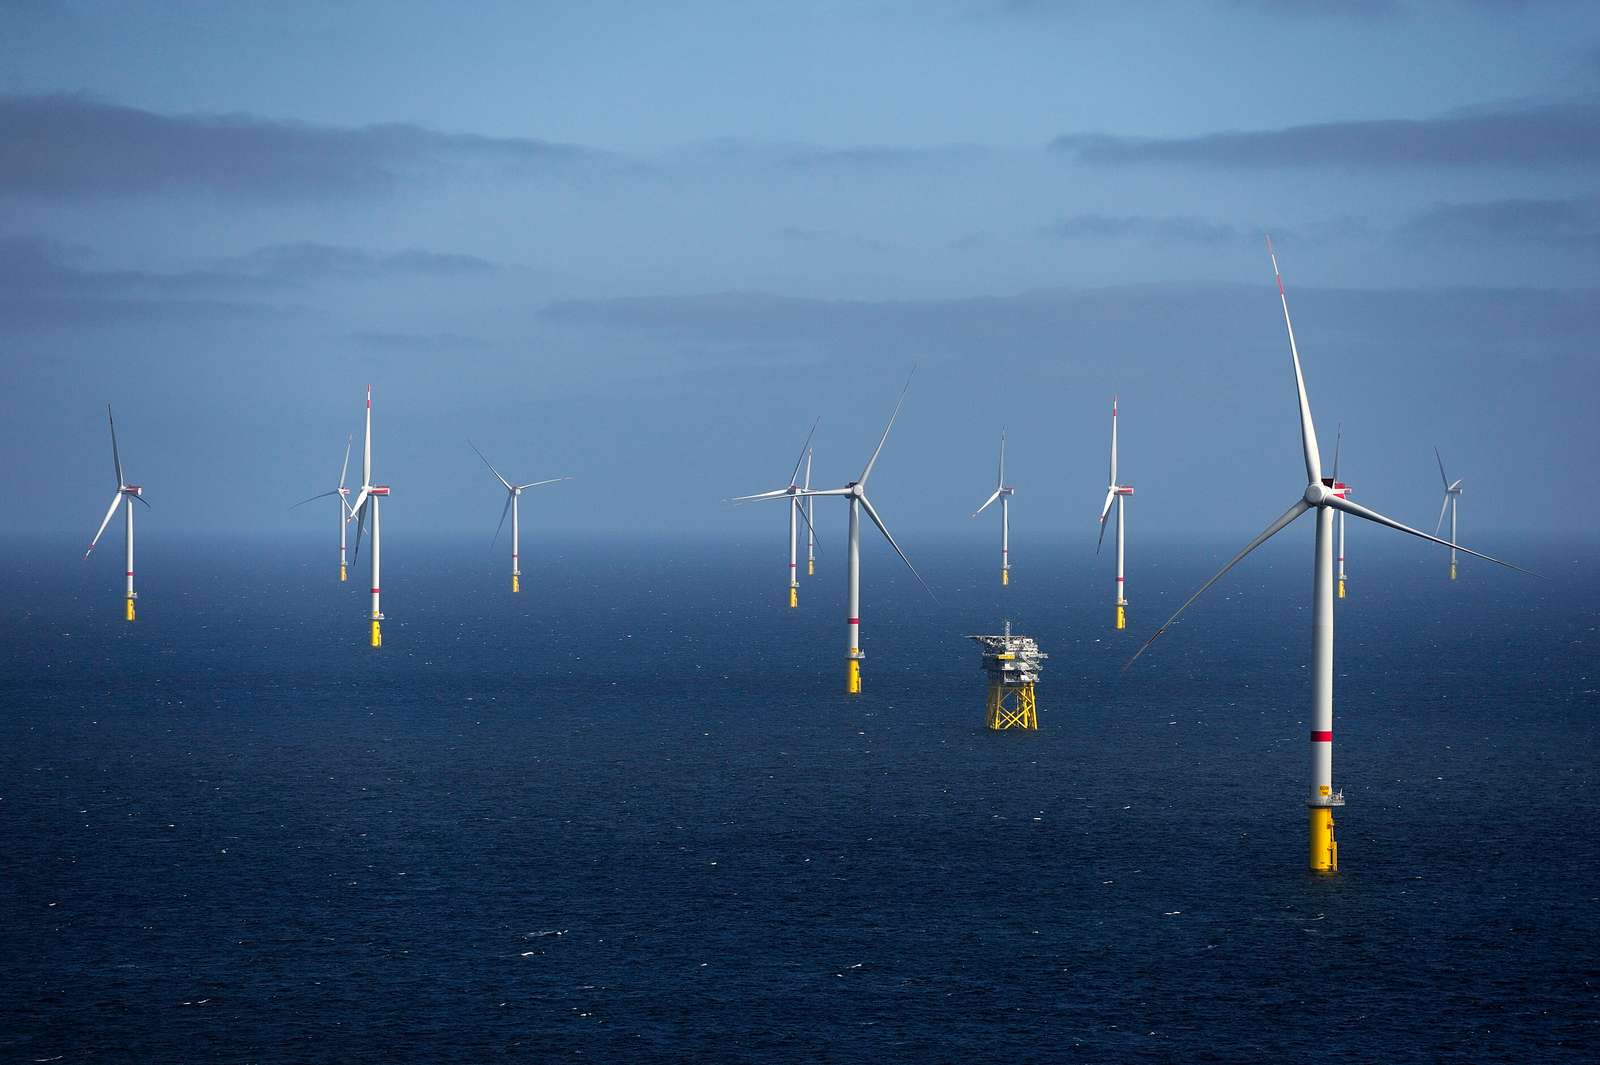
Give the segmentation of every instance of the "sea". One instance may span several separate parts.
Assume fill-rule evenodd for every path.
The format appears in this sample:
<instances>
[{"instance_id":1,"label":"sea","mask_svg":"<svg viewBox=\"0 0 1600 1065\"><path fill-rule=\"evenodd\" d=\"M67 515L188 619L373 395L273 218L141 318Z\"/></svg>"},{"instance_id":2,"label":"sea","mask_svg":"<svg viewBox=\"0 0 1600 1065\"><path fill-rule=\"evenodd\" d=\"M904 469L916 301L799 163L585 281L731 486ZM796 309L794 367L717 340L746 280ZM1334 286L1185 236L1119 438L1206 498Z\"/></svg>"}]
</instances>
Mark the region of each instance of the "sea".
<instances>
[{"instance_id":1,"label":"sea","mask_svg":"<svg viewBox=\"0 0 1600 1065\"><path fill-rule=\"evenodd\" d=\"M993 544L902 536L935 596L877 541L863 547L863 694L846 696L843 551L826 550L789 610L784 537L526 537L522 593L510 594L507 551L478 538L408 539L398 519L385 524L383 648L368 647L365 558L340 585L331 543L313 539L165 541L152 520L140 540L138 622L122 622L120 541L83 563L76 538L6 538L0 577L0 1059L9 1062L1032 1062L1594 1062L1600 1042L1600 833L1595 812L1600 576L1593 539L1496 541L1537 579L1465 559L1453 584L1440 551L1385 536L1352 540L1348 598L1337 603L1335 769L1340 872L1320 877L1306 871L1311 546L1304 522L1243 562L1131 667L1129 656L1239 543L1179 538L1130 544L1128 631L1113 630L1110 559L1083 545L1013 543L1012 585L1002 589ZM1039 686L1039 731L984 729L985 679L971 634L998 633L1007 619L1050 654Z\"/></svg>"}]
</instances>

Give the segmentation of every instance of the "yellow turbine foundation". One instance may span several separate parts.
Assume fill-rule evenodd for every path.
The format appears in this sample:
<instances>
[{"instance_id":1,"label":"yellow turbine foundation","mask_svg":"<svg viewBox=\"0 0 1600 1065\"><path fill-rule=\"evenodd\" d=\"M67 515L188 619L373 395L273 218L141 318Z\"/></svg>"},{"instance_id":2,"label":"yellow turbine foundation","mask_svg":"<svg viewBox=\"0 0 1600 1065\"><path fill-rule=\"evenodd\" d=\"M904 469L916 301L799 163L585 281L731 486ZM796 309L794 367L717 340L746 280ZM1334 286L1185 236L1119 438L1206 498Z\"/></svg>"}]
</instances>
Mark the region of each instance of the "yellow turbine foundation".
<instances>
[{"instance_id":1,"label":"yellow turbine foundation","mask_svg":"<svg viewBox=\"0 0 1600 1065\"><path fill-rule=\"evenodd\" d=\"M859 658L853 656L858 652L852 651L852 656L847 661L847 685L846 690L848 694L860 694L862 689L860 663Z\"/></svg>"},{"instance_id":2,"label":"yellow turbine foundation","mask_svg":"<svg viewBox=\"0 0 1600 1065\"><path fill-rule=\"evenodd\" d=\"M1009 573L1008 569L1002 569L1002 585L1005 586L1009 584Z\"/></svg>"},{"instance_id":3,"label":"yellow turbine foundation","mask_svg":"<svg viewBox=\"0 0 1600 1065\"><path fill-rule=\"evenodd\" d=\"M797 587L791 586L789 589L789 608L795 608L798 606L798 592Z\"/></svg>"},{"instance_id":4,"label":"yellow turbine foundation","mask_svg":"<svg viewBox=\"0 0 1600 1065\"><path fill-rule=\"evenodd\" d=\"M1116 607L1115 628L1123 631L1126 627L1126 608L1124 604L1118 604Z\"/></svg>"},{"instance_id":5,"label":"yellow turbine foundation","mask_svg":"<svg viewBox=\"0 0 1600 1065\"><path fill-rule=\"evenodd\" d=\"M1457 578L1457 567L1455 562L1452 562L1450 568L1450 580L1455 581Z\"/></svg>"},{"instance_id":6,"label":"yellow turbine foundation","mask_svg":"<svg viewBox=\"0 0 1600 1065\"><path fill-rule=\"evenodd\" d=\"M1332 808L1324 806L1310 806L1309 811L1309 867L1312 872L1329 873L1337 871L1337 846L1334 834L1335 823Z\"/></svg>"},{"instance_id":7,"label":"yellow turbine foundation","mask_svg":"<svg viewBox=\"0 0 1600 1065\"><path fill-rule=\"evenodd\" d=\"M371 646L375 648L381 647L382 643L381 630L381 622L374 618L371 622Z\"/></svg>"},{"instance_id":8,"label":"yellow turbine foundation","mask_svg":"<svg viewBox=\"0 0 1600 1065\"><path fill-rule=\"evenodd\" d=\"M125 611L125 620L129 622L135 621L135 601L131 596L125 599L126 608Z\"/></svg>"},{"instance_id":9,"label":"yellow turbine foundation","mask_svg":"<svg viewBox=\"0 0 1600 1065\"><path fill-rule=\"evenodd\" d=\"M814 576L814 560L808 559L808 576Z\"/></svg>"},{"instance_id":10,"label":"yellow turbine foundation","mask_svg":"<svg viewBox=\"0 0 1600 1065\"><path fill-rule=\"evenodd\" d=\"M518 574L513 574L511 581L511 589L514 594L520 592L520 579Z\"/></svg>"},{"instance_id":11,"label":"yellow turbine foundation","mask_svg":"<svg viewBox=\"0 0 1600 1065\"><path fill-rule=\"evenodd\" d=\"M345 564L341 562L339 574L339 579L342 583L347 581L347 568Z\"/></svg>"},{"instance_id":12,"label":"yellow turbine foundation","mask_svg":"<svg viewBox=\"0 0 1600 1065\"><path fill-rule=\"evenodd\" d=\"M1346 597L1346 583L1344 578L1340 578L1338 582L1337 594L1338 598L1342 599Z\"/></svg>"},{"instance_id":13,"label":"yellow turbine foundation","mask_svg":"<svg viewBox=\"0 0 1600 1065\"><path fill-rule=\"evenodd\" d=\"M1033 683L1017 687L1010 687L1000 684L990 684L988 692L986 725L992 730L1015 728L1038 730L1035 690Z\"/></svg>"}]
</instances>

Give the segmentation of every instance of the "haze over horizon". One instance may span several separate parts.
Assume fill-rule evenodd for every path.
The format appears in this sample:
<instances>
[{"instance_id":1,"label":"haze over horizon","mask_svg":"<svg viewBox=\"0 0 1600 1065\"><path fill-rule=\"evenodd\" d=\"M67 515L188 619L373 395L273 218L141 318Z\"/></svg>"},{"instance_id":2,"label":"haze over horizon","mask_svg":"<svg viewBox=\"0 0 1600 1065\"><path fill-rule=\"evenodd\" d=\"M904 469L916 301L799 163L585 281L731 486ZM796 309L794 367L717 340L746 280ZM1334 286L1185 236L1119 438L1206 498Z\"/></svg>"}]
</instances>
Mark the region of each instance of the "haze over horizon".
<instances>
[{"instance_id":1,"label":"haze over horizon","mask_svg":"<svg viewBox=\"0 0 1600 1065\"><path fill-rule=\"evenodd\" d=\"M286 507L332 485L347 434L359 434L363 387L375 384L376 477L395 486L386 533L491 532L502 500L466 442L471 437L509 477L575 477L527 499L528 531L775 529L778 514L722 500L781 485L814 417L819 486L858 475L913 363L917 374L872 486L896 536L961 527L991 487L999 431L1008 428L1014 536L1092 534L1104 485L1110 397L1121 394L1123 474L1137 487L1131 528L1250 537L1286 506L1302 480L1285 335L1261 234L1276 239L1326 459L1343 423L1343 468L1361 502L1431 530L1439 493L1434 445L1464 484L1461 542L1490 550L1485 534L1596 528L1600 503L1571 487L1592 482L1600 325L1600 9L1566 0L1118 5L984 0L858 5L489 5L466 17L446 5L53 5L0 1L0 217L0 466L11 531L91 534L112 486L104 403L115 402L125 465L150 499L149 535L315 529L322 516Z\"/></svg>"}]
</instances>

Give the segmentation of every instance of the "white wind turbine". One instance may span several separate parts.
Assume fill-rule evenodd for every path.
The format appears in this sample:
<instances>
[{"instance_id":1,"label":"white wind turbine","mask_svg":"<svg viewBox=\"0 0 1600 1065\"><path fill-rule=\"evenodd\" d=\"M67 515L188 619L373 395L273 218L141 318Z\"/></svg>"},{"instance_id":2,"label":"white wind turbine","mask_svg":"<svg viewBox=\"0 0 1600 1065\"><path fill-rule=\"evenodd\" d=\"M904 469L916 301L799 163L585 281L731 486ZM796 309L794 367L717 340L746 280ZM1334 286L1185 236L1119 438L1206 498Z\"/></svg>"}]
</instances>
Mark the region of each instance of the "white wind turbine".
<instances>
[{"instance_id":1,"label":"white wind turbine","mask_svg":"<svg viewBox=\"0 0 1600 1065\"><path fill-rule=\"evenodd\" d=\"M498 541L499 532L503 528L508 511L512 521L512 593L520 593L520 570L519 553L520 537L519 502L521 493L529 488L552 484L571 479L570 477L559 477L518 485L513 484L503 477L478 448L469 440L469 444L508 492L507 499L491 545Z\"/></svg>"},{"instance_id":2,"label":"white wind turbine","mask_svg":"<svg viewBox=\"0 0 1600 1065\"><path fill-rule=\"evenodd\" d=\"M142 486L127 484L120 459L111 408L108 403L107 411L112 443L117 489L103 520L83 556L86 561L120 505L125 508L125 620L132 623L135 619L135 601L137 597L134 586L134 524L132 503L136 499L149 507L149 503L142 497Z\"/></svg>"},{"instance_id":3,"label":"white wind turbine","mask_svg":"<svg viewBox=\"0 0 1600 1065\"><path fill-rule=\"evenodd\" d=\"M1198 597L1252 551L1310 509L1316 511L1313 610L1312 705L1310 738L1311 778L1306 802L1309 813L1309 867L1316 872L1332 872L1338 868L1332 808L1343 805L1343 795L1332 788L1333 660L1334 612L1333 518L1340 511L1456 550L1456 545L1400 523L1338 495L1334 490L1334 478L1322 478L1320 453L1282 281L1269 238L1268 243L1287 329L1297 394L1307 484L1300 498L1194 593L1178 609L1135 654L1129 665L1154 643ZM1458 550L1522 572L1529 572L1466 548Z\"/></svg>"},{"instance_id":4,"label":"white wind turbine","mask_svg":"<svg viewBox=\"0 0 1600 1065\"><path fill-rule=\"evenodd\" d=\"M847 569L847 694L859 694L861 690L860 664L864 655L860 648L860 582L859 578L860 532L860 512L864 509L871 520L931 597L933 593L896 542L866 495L866 484L896 419L910 382L909 377L879 443L858 479L836 489L802 492L806 497L825 496L843 496L849 501Z\"/></svg>"},{"instance_id":5,"label":"white wind turbine","mask_svg":"<svg viewBox=\"0 0 1600 1065\"><path fill-rule=\"evenodd\" d=\"M318 499L330 496L337 496L339 504L339 579L342 583L347 580L347 524L350 508L345 498L349 490L345 484L353 437L347 437L347 447L341 469L341 474L336 488L313 496L294 504L290 509L294 509Z\"/></svg>"},{"instance_id":6,"label":"white wind turbine","mask_svg":"<svg viewBox=\"0 0 1600 1065\"><path fill-rule=\"evenodd\" d=\"M1097 544L1097 555L1102 547L1109 512L1114 502L1116 507L1116 572L1115 595L1115 628L1121 630L1126 628L1125 565L1125 499L1134 493L1134 487L1120 484L1118 480L1118 399L1114 395L1112 413L1112 426L1108 491L1099 520L1100 532Z\"/></svg>"},{"instance_id":7,"label":"white wind turbine","mask_svg":"<svg viewBox=\"0 0 1600 1065\"><path fill-rule=\"evenodd\" d=\"M370 595L371 647L381 647L381 622L384 618L381 608L380 575L381 549L381 527L379 500L391 494L388 485L373 485L371 476L372 456L372 387L367 388L363 459L362 483L355 501L350 508L348 519L358 524L354 556L358 559L365 526L370 522L371 528L370 570L371 574Z\"/></svg>"},{"instance_id":8,"label":"white wind turbine","mask_svg":"<svg viewBox=\"0 0 1600 1065\"><path fill-rule=\"evenodd\" d=\"M1002 585L1009 585L1009 499L1015 492L1014 488L1005 484L1004 468L1006 433L1002 430L997 477L997 486L994 492L970 517L975 518L989 506L998 500L1000 504L1001 524Z\"/></svg>"},{"instance_id":9,"label":"white wind turbine","mask_svg":"<svg viewBox=\"0 0 1600 1065\"><path fill-rule=\"evenodd\" d=\"M806 498L804 504L805 509L804 515L807 527L807 548L808 576L813 576L815 572L815 559L814 498ZM804 491L809 491L811 487L812 461L813 457L812 450L808 448L806 454L806 466L805 475L802 487Z\"/></svg>"},{"instance_id":10,"label":"white wind turbine","mask_svg":"<svg viewBox=\"0 0 1600 1065\"><path fill-rule=\"evenodd\" d=\"M810 531L813 527L812 516L801 501L810 487L810 443L820 419L820 415L808 436L793 470L787 487L737 498L731 501L737 503L783 498L790 499L788 520L789 534L788 590L790 608L796 608L798 603L797 557L798 529L797 522L803 520ZM814 531L808 538L808 570L814 569ZM798 481L802 463L807 467L804 483Z\"/></svg>"},{"instance_id":11,"label":"white wind turbine","mask_svg":"<svg viewBox=\"0 0 1600 1065\"><path fill-rule=\"evenodd\" d=\"M1437 445L1435 451L1444 488L1443 502L1439 518L1436 524L1436 535L1442 525L1446 509L1449 511L1451 524L1451 542L1454 543L1457 533L1457 503L1462 491L1463 479L1458 479L1452 483L1448 478ZM1457 562L1456 551L1453 547L1450 558L1450 578L1453 582L1457 577Z\"/></svg>"}]
</instances>

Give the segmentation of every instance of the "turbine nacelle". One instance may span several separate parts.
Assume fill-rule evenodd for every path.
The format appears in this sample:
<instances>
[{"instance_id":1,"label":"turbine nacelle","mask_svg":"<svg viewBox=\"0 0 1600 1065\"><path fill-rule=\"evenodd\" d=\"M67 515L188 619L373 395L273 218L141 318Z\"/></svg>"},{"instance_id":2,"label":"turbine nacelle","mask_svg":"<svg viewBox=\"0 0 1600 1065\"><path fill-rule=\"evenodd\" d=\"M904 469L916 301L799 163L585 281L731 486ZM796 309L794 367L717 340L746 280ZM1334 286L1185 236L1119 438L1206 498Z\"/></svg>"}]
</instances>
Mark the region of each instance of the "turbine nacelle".
<instances>
[{"instance_id":1,"label":"turbine nacelle","mask_svg":"<svg viewBox=\"0 0 1600 1065\"><path fill-rule=\"evenodd\" d=\"M142 486L136 485L122 485L120 491L124 494L136 497L142 497Z\"/></svg>"}]
</instances>

